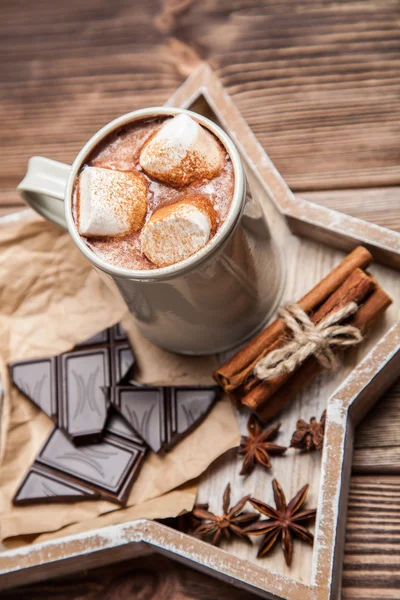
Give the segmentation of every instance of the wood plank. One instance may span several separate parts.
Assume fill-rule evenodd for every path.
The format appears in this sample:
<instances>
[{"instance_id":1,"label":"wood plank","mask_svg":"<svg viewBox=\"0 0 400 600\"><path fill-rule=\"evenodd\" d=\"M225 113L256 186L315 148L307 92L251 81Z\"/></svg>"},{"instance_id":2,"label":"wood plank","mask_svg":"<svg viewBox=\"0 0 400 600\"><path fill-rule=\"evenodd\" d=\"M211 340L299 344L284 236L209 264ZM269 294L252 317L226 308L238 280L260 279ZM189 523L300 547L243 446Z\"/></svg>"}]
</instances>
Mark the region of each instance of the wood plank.
<instances>
[{"instance_id":1,"label":"wood plank","mask_svg":"<svg viewBox=\"0 0 400 600\"><path fill-rule=\"evenodd\" d=\"M81 147L98 128L121 114L144 106L161 105L183 80L167 53L167 39L154 24L155 2L119 2L117 6L105 1L87 0L83 4L77 0L61 3L46 0L34 9L33 5L9 0L1 3L0 10L1 35L0 46L7 58L0 66L2 85L0 96L0 109L7 117L0 133L1 148L8 148L3 154L0 172L0 188L7 191L5 203L11 204L19 200L15 188L24 174L28 158L33 155L41 155L70 163Z\"/></svg>"},{"instance_id":2,"label":"wood plank","mask_svg":"<svg viewBox=\"0 0 400 600\"><path fill-rule=\"evenodd\" d=\"M344 566L342 600L380 600L397 599L400 585L400 556L398 549L400 530L400 476L378 477L369 475L353 477L349 497L348 519ZM253 600L254 596L158 555L152 555L84 573L53 582L43 583L3 594L3 600L15 598L22 600L45 598L49 600L94 600L101 597L110 600L128 597L134 599L146 598L190 600L200 599L209 600L216 598L220 600Z\"/></svg>"},{"instance_id":3,"label":"wood plank","mask_svg":"<svg viewBox=\"0 0 400 600\"><path fill-rule=\"evenodd\" d=\"M373 408L360 424L356 431L355 446L353 460L353 472L358 473L372 472L377 473L400 473L400 382L398 382Z\"/></svg>"},{"instance_id":4,"label":"wood plank","mask_svg":"<svg viewBox=\"0 0 400 600\"><path fill-rule=\"evenodd\" d=\"M361 189L332 190L320 191L306 191L301 193L301 197L321 205L374 223L378 225L399 231L400 229L400 212L398 208L400 204L400 187L395 186L393 187L388 187Z\"/></svg>"},{"instance_id":5,"label":"wood plank","mask_svg":"<svg viewBox=\"0 0 400 600\"><path fill-rule=\"evenodd\" d=\"M255 597L211 577L188 568L159 555L151 555L145 557L87 572L53 582L38 584L2 594L2 600L37 600L45 598L49 600L96 600L102 598L109 600L134 600L148 599L167 600L212 600L216 598L220 600L251 600Z\"/></svg>"},{"instance_id":6,"label":"wood plank","mask_svg":"<svg viewBox=\"0 0 400 600\"><path fill-rule=\"evenodd\" d=\"M400 586L400 559L399 546L400 524L400 476L387 477L370 475L353 477L350 490L347 523L347 531L345 551L342 600L375 600L398 599Z\"/></svg>"},{"instance_id":7,"label":"wood plank","mask_svg":"<svg viewBox=\"0 0 400 600\"><path fill-rule=\"evenodd\" d=\"M211 0L205 4L186 0L176 2L165 0L161 3L123 0L115 5L106 1L86 0L84 6L77 0L62 4L45 0L38 5L15 2L1 2L0 13L3 33L0 44L7 58L0 66L2 85L0 108L7 118L0 134L1 146L8 148L2 159L0 187L9 189L9 203L15 200L15 186L23 174L28 156L41 154L68 162L93 132L113 117L135 108L162 103L201 59L209 60L280 171L295 190L342 188L400 184L398 142L400 131L400 82L398 76L400 57L398 3L388 0L379 2L287 0L284 4L271 0L258 4L251 0Z\"/></svg>"},{"instance_id":8,"label":"wood plank","mask_svg":"<svg viewBox=\"0 0 400 600\"><path fill-rule=\"evenodd\" d=\"M261 3L222 1L209 4L206 16L199 2L179 20L179 33L181 38L193 40L192 45L198 45L214 67L251 127L277 167L294 190L394 185L399 183L400 171L396 138L399 133L399 83L397 75L400 56L398 4L390 1L377 2L287 1L283 3L272 1Z\"/></svg>"}]
</instances>

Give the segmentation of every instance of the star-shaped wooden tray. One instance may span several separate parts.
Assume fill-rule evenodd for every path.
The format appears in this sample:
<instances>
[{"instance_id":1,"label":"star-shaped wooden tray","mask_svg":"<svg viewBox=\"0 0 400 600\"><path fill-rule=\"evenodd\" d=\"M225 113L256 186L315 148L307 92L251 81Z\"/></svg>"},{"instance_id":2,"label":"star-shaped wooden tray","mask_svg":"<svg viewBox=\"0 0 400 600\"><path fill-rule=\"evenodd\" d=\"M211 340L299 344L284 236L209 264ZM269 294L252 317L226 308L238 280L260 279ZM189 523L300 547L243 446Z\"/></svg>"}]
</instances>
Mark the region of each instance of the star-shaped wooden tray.
<instances>
[{"instance_id":1,"label":"star-shaped wooden tray","mask_svg":"<svg viewBox=\"0 0 400 600\"><path fill-rule=\"evenodd\" d=\"M232 138L241 153L252 191L260 198L273 234L285 257L287 273L283 301L298 299L337 264L346 253L359 244L366 246L377 260L370 270L395 301L384 318L360 347L347 353L344 364L335 374L325 373L295 399L279 418L282 424L277 443L288 446L298 418L318 417L327 408L326 432L323 452L306 454L291 449L285 456L273 457L271 473L258 467L247 479L240 476L241 460L232 452L218 460L200 480L198 502L210 501L210 510L217 512L226 483L231 482L233 504L248 493L273 505L271 480L277 478L289 499L306 483L310 484L307 507L317 507L314 548L295 542L292 566L288 567L279 548L261 559L256 559L257 550L238 541L219 548L155 522L143 520L113 526L79 535L0 553L0 588L16 585L23 578L25 583L128 558L144 551L158 551L270 599L305 600L328 600L339 597L340 589L347 501L355 426L374 403L396 379L400 365L400 324L397 320L400 282L396 269L400 267L400 234L295 197L289 189L212 70L205 64L196 70L171 98L168 104L194 110L218 122ZM244 432L247 415L239 415L240 424Z\"/></svg>"}]
</instances>

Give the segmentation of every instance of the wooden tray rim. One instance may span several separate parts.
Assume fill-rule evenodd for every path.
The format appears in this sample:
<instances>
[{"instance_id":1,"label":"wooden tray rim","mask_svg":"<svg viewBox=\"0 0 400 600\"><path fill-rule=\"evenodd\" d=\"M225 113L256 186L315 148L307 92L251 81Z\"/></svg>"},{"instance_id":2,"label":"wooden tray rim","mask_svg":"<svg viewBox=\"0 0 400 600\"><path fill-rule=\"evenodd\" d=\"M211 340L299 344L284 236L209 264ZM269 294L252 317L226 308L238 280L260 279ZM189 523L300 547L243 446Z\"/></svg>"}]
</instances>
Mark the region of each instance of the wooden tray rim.
<instances>
[{"instance_id":1,"label":"wooden tray rim","mask_svg":"<svg viewBox=\"0 0 400 600\"><path fill-rule=\"evenodd\" d=\"M269 571L265 563L255 564L156 522L145 520L139 520L0 553L0 589L17 585L20 580L19 571L24 568L24 583L71 572L82 566L81 559L85 556L85 568L118 561L150 547L235 584L270 599L305 600L329 600L336 596L340 588L349 478L355 426L373 404L396 379L400 365L400 321L393 325L331 396L328 401L326 435L323 453L311 585L306 585L290 578ZM188 108L200 97L204 97L247 159L255 173L294 233L349 251L360 243L370 248L379 262L395 268L400 268L400 234L390 230L295 197L259 143L211 68L204 62L176 91L166 104Z\"/></svg>"}]
</instances>

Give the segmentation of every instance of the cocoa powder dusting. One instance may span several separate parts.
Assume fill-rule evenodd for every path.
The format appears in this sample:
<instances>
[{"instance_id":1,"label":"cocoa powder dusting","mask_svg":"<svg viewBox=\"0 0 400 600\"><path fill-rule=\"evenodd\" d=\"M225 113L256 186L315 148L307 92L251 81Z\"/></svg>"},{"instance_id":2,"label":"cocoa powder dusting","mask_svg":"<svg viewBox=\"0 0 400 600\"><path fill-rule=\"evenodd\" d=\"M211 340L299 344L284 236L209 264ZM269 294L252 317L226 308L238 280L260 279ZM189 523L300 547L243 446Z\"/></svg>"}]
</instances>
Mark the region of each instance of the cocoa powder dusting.
<instances>
[{"instance_id":1,"label":"cocoa powder dusting","mask_svg":"<svg viewBox=\"0 0 400 600\"><path fill-rule=\"evenodd\" d=\"M232 163L222 144L218 142L224 157L222 169L211 179L205 176L201 179L183 187L178 187L157 181L146 174L139 164L139 158L142 148L161 127L165 120L171 117L142 120L121 128L103 140L92 153L85 165L122 171L139 171L148 183L148 204L145 222L160 208L177 202L184 199L186 195L207 195L215 213L215 226L212 232L214 236L228 215L234 191L234 176ZM115 237L99 237L83 238L90 249L105 261L119 267L131 269L147 270L158 268L141 252L140 239L140 231L123 236ZM174 173L174 179L190 180L198 167L199 155L184 159L179 167L180 173ZM79 177L75 183L73 202L73 218L77 224L79 217Z\"/></svg>"}]
</instances>

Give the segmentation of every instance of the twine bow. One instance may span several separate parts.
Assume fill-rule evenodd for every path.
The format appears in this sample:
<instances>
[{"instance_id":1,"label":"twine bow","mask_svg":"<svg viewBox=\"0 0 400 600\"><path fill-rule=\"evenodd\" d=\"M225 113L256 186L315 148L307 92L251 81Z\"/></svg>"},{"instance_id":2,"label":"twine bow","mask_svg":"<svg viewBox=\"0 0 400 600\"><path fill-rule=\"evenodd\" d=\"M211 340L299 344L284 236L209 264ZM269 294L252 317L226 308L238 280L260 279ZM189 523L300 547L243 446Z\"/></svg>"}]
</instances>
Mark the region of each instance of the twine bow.
<instances>
[{"instance_id":1,"label":"twine bow","mask_svg":"<svg viewBox=\"0 0 400 600\"><path fill-rule=\"evenodd\" d=\"M262 380L271 379L293 371L310 356L314 355L319 362L325 369L332 370L337 367L337 359L331 347L346 347L355 345L361 342L363 338L359 329L350 325L337 324L356 312L358 308L356 302L351 302L331 314L315 325L297 303L290 303L281 308L279 312L280 317L292 333L292 339L282 347L272 351L257 362L254 369L255 376Z\"/></svg>"}]
</instances>

